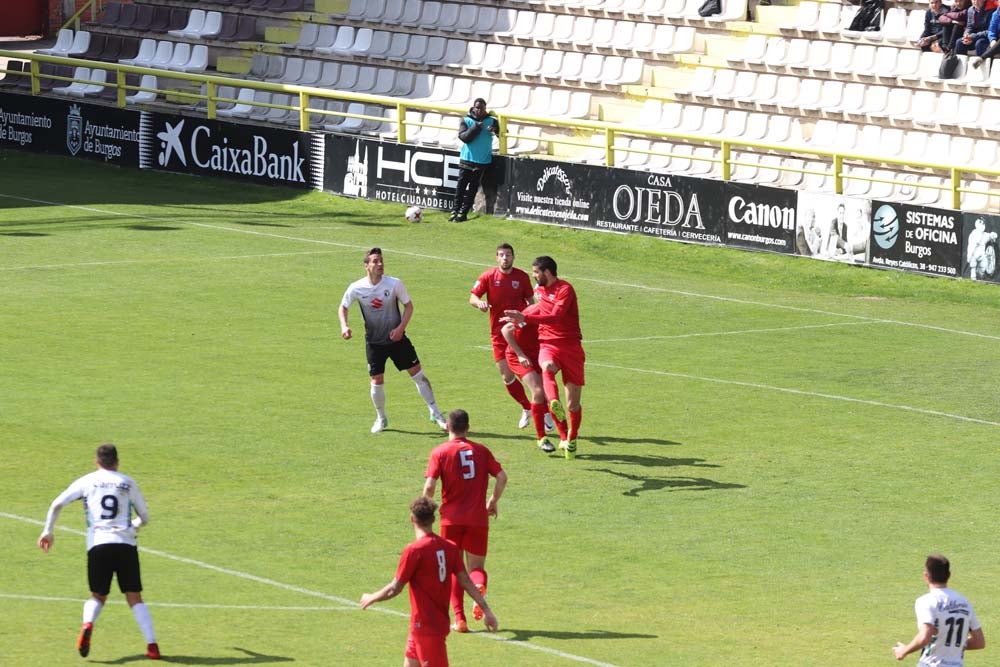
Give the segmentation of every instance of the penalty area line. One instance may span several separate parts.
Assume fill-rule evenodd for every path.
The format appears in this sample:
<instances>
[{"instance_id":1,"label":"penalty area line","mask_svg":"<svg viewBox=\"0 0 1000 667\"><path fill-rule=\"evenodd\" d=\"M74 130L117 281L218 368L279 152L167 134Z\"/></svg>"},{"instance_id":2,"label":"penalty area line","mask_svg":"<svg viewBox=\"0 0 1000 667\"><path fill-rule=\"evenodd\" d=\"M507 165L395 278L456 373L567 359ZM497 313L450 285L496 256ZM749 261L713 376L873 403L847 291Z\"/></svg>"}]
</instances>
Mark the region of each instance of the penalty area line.
<instances>
[{"instance_id":1,"label":"penalty area line","mask_svg":"<svg viewBox=\"0 0 1000 667\"><path fill-rule=\"evenodd\" d=\"M289 584L232 569L220 567L200 561L144 547L139 547L140 552L158 556L182 563L293 592L334 602L347 608L360 611L359 605L355 601ZM616 665L519 640L514 640L484 632L473 632L469 636L498 641L520 648L545 653L569 661L603 667L620 667ZM0 517L43 527L45 522L30 518L0 511ZM409 619L410 614L373 605L368 611L381 613ZM85 537L85 532L73 528L58 526L57 530ZM11 597L0 594L0 598Z\"/></svg>"}]
</instances>

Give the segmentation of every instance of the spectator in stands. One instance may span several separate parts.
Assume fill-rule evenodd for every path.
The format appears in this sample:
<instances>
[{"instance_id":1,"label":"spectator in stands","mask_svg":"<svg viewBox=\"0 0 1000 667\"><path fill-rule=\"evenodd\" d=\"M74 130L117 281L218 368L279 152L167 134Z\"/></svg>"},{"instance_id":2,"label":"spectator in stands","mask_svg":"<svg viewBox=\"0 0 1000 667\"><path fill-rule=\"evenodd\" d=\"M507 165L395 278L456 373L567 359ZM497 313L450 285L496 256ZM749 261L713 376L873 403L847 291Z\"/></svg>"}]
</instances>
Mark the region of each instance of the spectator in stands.
<instances>
[{"instance_id":1,"label":"spectator in stands","mask_svg":"<svg viewBox=\"0 0 1000 667\"><path fill-rule=\"evenodd\" d=\"M459 168L460 172L456 187L454 208L449 220L463 223L472 207L484 174L492 163L493 137L499 135L499 123L495 117L489 116L485 99L477 98L459 126L458 137L462 143Z\"/></svg>"},{"instance_id":2,"label":"spectator in stands","mask_svg":"<svg viewBox=\"0 0 1000 667\"><path fill-rule=\"evenodd\" d=\"M947 5L943 4L942 0L929 0L928 7L925 13L924 25L924 29L917 41L917 46L923 51L930 51L941 52L941 47L939 41L944 30L944 24L940 23L939 18L952 9Z\"/></svg>"},{"instance_id":3,"label":"spectator in stands","mask_svg":"<svg viewBox=\"0 0 1000 667\"><path fill-rule=\"evenodd\" d=\"M938 18L939 23L943 26L941 36L938 41L942 51L946 53L951 52L958 37L957 35L964 31L968 10L971 5L971 0L955 0L950 11L943 14Z\"/></svg>"},{"instance_id":4,"label":"spectator in stands","mask_svg":"<svg viewBox=\"0 0 1000 667\"><path fill-rule=\"evenodd\" d=\"M971 49L977 56L982 56L989 46L988 30L993 13L986 9L986 0L972 0L972 5L967 11L967 16L965 24L965 30L963 36L955 41L954 52L959 55L966 55Z\"/></svg>"},{"instance_id":5,"label":"spectator in stands","mask_svg":"<svg viewBox=\"0 0 1000 667\"><path fill-rule=\"evenodd\" d=\"M987 32L987 36L989 44L986 50L980 54L980 58L973 60L971 64L973 68L979 68L984 60L988 58L993 58L1000 50L1000 11L994 11L991 18Z\"/></svg>"}]
</instances>

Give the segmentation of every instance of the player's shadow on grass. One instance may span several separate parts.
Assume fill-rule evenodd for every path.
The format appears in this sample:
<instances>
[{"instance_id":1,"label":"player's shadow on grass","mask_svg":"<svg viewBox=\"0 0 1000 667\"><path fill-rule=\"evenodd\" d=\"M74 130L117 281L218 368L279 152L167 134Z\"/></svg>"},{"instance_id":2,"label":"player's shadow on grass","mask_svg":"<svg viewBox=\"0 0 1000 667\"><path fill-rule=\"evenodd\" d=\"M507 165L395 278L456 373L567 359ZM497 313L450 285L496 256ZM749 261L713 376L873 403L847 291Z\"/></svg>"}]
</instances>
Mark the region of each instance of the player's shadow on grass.
<instances>
[{"instance_id":1,"label":"player's shadow on grass","mask_svg":"<svg viewBox=\"0 0 1000 667\"><path fill-rule=\"evenodd\" d=\"M658 639L657 635L634 633L626 633L597 630L580 632L568 631L555 631L502 628L500 634L512 633L514 636L508 637L508 641L517 641L528 642L535 638L546 638L564 640L587 640L592 639L596 640L619 639Z\"/></svg>"},{"instance_id":2,"label":"player's shadow on grass","mask_svg":"<svg viewBox=\"0 0 1000 667\"><path fill-rule=\"evenodd\" d=\"M648 467L676 467L681 466L707 468L720 468L717 464L706 463L704 459L696 458L678 458L621 454L581 453L576 458L590 462L601 462L618 463Z\"/></svg>"},{"instance_id":3,"label":"player's shadow on grass","mask_svg":"<svg viewBox=\"0 0 1000 667\"><path fill-rule=\"evenodd\" d=\"M127 228L139 231L177 231L182 229L181 227L161 225L143 224L131 224L126 226Z\"/></svg>"},{"instance_id":4,"label":"player's shadow on grass","mask_svg":"<svg viewBox=\"0 0 1000 667\"><path fill-rule=\"evenodd\" d=\"M591 471L606 473L639 483L639 485L627 491L622 492L622 495L636 497L642 492L653 491L706 491L747 488L741 484L718 482L707 478L691 477L677 477L655 478L618 472L608 469L600 469L592 468Z\"/></svg>"},{"instance_id":5,"label":"player's shadow on grass","mask_svg":"<svg viewBox=\"0 0 1000 667\"><path fill-rule=\"evenodd\" d=\"M162 656L161 662L166 663L196 665L249 665L294 662L294 658L264 654L233 646L233 650L241 652L244 656L222 657L190 656L184 655L170 655L166 654ZM149 659L143 654L139 654L110 661L89 660L91 663L100 664L117 665L140 661L145 662Z\"/></svg>"},{"instance_id":6,"label":"player's shadow on grass","mask_svg":"<svg viewBox=\"0 0 1000 667\"><path fill-rule=\"evenodd\" d=\"M636 437L632 438L612 436L588 436L583 440L603 446L614 444L642 444L665 445L680 445L680 442L665 439L647 438Z\"/></svg>"},{"instance_id":7,"label":"player's shadow on grass","mask_svg":"<svg viewBox=\"0 0 1000 667\"><path fill-rule=\"evenodd\" d=\"M19 237L45 237L50 235L43 233L28 232L2 232L0 235L4 236Z\"/></svg>"}]
</instances>

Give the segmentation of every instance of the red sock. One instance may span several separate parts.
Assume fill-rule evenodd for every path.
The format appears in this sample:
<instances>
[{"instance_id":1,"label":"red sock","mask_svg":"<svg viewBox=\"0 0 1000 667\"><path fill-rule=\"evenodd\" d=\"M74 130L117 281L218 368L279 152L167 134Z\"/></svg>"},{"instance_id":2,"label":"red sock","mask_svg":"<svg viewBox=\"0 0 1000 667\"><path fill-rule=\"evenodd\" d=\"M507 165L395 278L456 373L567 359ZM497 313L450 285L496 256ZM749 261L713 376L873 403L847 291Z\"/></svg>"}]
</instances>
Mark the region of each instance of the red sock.
<instances>
[{"instance_id":1,"label":"red sock","mask_svg":"<svg viewBox=\"0 0 1000 667\"><path fill-rule=\"evenodd\" d=\"M545 427L544 418L548 411L546 404L532 404L531 407L533 422L535 427L537 439L541 439L545 437Z\"/></svg>"},{"instance_id":2,"label":"red sock","mask_svg":"<svg viewBox=\"0 0 1000 667\"><path fill-rule=\"evenodd\" d=\"M544 391L547 399L549 402L559 399L559 391L555 376L555 374L548 371L543 371L542 375Z\"/></svg>"},{"instance_id":3,"label":"red sock","mask_svg":"<svg viewBox=\"0 0 1000 667\"><path fill-rule=\"evenodd\" d=\"M576 411L569 411L568 414L569 429L568 440L575 440L578 434L580 425L582 421L582 406Z\"/></svg>"},{"instance_id":4,"label":"red sock","mask_svg":"<svg viewBox=\"0 0 1000 667\"><path fill-rule=\"evenodd\" d=\"M485 588L487 584L488 575L484 569L476 568L469 571L470 578L475 585Z\"/></svg>"},{"instance_id":5,"label":"red sock","mask_svg":"<svg viewBox=\"0 0 1000 667\"><path fill-rule=\"evenodd\" d=\"M456 620L460 618L464 619L466 618L464 610L464 590L455 576L451 576L451 593L450 598Z\"/></svg>"},{"instance_id":6,"label":"red sock","mask_svg":"<svg viewBox=\"0 0 1000 667\"><path fill-rule=\"evenodd\" d=\"M528 410L531 408L531 404L526 395L525 389L520 381L516 378L510 383L505 385L506 389L509 394L523 409Z\"/></svg>"}]
</instances>

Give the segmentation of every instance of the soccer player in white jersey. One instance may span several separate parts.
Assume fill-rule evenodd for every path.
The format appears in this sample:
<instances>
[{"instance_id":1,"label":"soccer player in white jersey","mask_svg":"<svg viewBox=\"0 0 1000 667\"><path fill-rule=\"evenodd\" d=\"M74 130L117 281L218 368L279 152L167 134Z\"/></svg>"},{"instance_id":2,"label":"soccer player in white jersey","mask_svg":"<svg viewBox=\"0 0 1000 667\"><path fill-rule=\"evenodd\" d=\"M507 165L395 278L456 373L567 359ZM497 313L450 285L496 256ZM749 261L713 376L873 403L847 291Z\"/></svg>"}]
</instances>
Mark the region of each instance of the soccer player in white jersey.
<instances>
[{"instance_id":1,"label":"soccer player in white jersey","mask_svg":"<svg viewBox=\"0 0 1000 667\"><path fill-rule=\"evenodd\" d=\"M944 555L932 554L927 557L923 576L929 587L929 592L919 597L915 603L918 631L908 644L897 643L893 649L894 658L901 660L909 654L923 649L917 667L963 667L965 650L984 649L985 641L983 631L971 603L962 595L947 586L950 576L950 562Z\"/></svg>"},{"instance_id":2,"label":"soccer player in white jersey","mask_svg":"<svg viewBox=\"0 0 1000 667\"><path fill-rule=\"evenodd\" d=\"M84 658L89 654L93 627L107 599L113 576L117 575L118 583L146 640L148 658L161 659L150 614L142 599L142 587L136 537L138 528L150 522L146 502L135 480L117 471L119 463L116 447L112 444L103 444L97 448L97 470L76 480L51 503L38 544L47 553L54 542L54 526L62 509L71 502L82 499L88 527L87 533L88 575L91 596L83 605L83 623L77 644L80 655ZM137 516L132 518L133 508Z\"/></svg>"},{"instance_id":3,"label":"soccer player in white jersey","mask_svg":"<svg viewBox=\"0 0 1000 667\"><path fill-rule=\"evenodd\" d=\"M402 280L384 274L384 264L381 249L377 247L367 251L364 262L366 276L350 284L345 291L339 310L339 316L343 340L350 340L353 334L348 322L349 309L353 302L358 301L365 326L366 353L371 384L370 393L377 415L370 432L379 433L389 425L385 409L384 376L386 361L390 359L399 371L406 370L414 382L419 393L429 407L431 421L447 431L447 423L438 408L430 382L423 372L415 349L405 332L415 309Z\"/></svg>"}]
</instances>

